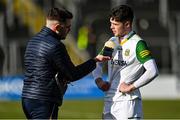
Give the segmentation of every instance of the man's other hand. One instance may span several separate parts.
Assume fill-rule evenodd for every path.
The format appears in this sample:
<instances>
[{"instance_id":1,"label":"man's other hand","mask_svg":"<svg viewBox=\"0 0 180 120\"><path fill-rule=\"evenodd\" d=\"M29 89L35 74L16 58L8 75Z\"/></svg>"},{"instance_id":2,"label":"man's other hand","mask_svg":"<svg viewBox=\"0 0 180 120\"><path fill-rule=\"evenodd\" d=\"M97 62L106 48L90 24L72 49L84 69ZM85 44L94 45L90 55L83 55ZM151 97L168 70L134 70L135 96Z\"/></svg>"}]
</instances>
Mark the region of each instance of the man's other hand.
<instances>
[{"instance_id":1,"label":"man's other hand","mask_svg":"<svg viewBox=\"0 0 180 120\"><path fill-rule=\"evenodd\" d=\"M110 87L110 83L106 81L103 81L102 78L97 78L95 81L95 82L99 89L101 89L103 91L108 91Z\"/></svg>"}]
</instances>

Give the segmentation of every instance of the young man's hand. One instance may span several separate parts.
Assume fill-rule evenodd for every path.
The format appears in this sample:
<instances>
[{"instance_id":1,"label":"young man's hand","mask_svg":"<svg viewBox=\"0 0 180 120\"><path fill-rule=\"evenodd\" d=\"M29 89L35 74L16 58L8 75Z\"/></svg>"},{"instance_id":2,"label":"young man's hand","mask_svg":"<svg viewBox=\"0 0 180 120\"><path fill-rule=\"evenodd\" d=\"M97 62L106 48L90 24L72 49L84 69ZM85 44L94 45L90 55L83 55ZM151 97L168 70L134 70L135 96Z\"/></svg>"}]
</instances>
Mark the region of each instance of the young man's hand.
<instances>
[{"instance_id":1,"label":"young man's hand","mask_svg":"<svg viewBox=\"0 0 180 120\"><path fill-rule=\"evenodd\" d=\"M110 87L110 83L106 81L103 81L102 78L97 78L95 81L95 82L99 89L101 89L103 91L108 91Z\"/></svg>"},{"instance_id":2,"label":"young man's hand","mask_svg":"<svg viewBox=\"0 0 180 120\"><path fill-rule=\"evenodd\" d=\"M123 93L129 93L136 89L133 84L127 84L124 82L120 84L120 86L119 91Z\"/></svg>"}]
</instances>

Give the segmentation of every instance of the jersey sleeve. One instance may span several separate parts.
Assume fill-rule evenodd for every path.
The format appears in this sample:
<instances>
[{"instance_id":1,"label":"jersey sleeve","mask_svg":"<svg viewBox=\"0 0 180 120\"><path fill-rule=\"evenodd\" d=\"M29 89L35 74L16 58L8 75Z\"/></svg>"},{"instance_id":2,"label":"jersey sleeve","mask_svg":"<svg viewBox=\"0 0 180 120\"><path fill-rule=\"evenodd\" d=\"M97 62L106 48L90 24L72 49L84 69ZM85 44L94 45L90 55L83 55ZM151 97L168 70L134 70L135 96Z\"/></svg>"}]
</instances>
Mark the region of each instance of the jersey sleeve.
<instances>
[{"instance_id":1,"label":"jersey sleeve","mask_svg":"<svg viewBox=\"0 0 180 120\"><path fill-rule=\"evenodd\" d=\"M147 61L153 58L152 57L152 56L150 51L145 41L141 40L137 43L136 50L136 54L137 58L139 61L139 62L143 64Z\"/></svg>"},{"instance_id":2,"label":"jersey sleeve","mask_svg":"<svg viewBox=\"0 0 180 120\"><path fill-rule=\"evenodd\" d=\"M97 62L96 65L96 69L93 70L92 73L94 79L101 78L102 78L103 71L102 70L103 63L101 62Z\"/></svg>"}]
</instances>

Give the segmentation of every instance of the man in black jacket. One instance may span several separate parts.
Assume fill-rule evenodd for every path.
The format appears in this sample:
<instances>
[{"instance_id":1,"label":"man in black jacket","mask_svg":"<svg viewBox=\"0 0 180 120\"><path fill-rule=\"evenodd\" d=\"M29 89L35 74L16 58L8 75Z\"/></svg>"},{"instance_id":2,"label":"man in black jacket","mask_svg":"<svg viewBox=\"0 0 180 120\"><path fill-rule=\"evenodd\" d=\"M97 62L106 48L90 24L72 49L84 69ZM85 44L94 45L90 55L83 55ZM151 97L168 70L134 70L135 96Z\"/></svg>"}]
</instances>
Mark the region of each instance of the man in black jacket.
<instances>
[{"instance_id":1,"label":"man in black jacket","mask_svg":"<svg viewBox=\"0 0 180 120\"><path fill-rule=\"evenodd\" d=\"M92 71L96 66L96 62L109 60L110 58L107 56L98 55L93 59L91 59L75 67L70 58L64 45L60 40L65 39L70 30L71 26L71 20L73 17L72 13L63 8L59 9L57 8L53 8L48 11L46 22L46 26L42 28L42 30L29 41L25 53L24 61L25 67L25 75L22 96L22 104L23 110L25 114L28 119L58 119L58 106L62 105L63 96L65 92L67 87L67 83L75 81L83 77Z\"/></svg>"}]
</instances>

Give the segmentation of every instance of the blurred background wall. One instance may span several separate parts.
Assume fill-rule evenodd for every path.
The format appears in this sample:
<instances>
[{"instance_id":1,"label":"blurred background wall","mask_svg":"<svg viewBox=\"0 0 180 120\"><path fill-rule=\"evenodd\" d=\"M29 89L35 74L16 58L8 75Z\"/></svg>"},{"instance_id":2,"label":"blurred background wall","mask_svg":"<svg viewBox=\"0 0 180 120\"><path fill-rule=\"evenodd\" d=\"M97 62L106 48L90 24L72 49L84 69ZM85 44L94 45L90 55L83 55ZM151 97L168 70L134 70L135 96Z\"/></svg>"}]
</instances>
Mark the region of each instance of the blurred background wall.
<instances>
[{"instance_id":1,"label":"blurred background wall","mask_svg":"<svg viewBox=\"0 0 180 120\"><path fill-rule=\"evenodd\" d=\"M65 43L73 61L75 64L79 64L90 57L94 57L99 52L103 45L112 35L110 29L109 16L109 12L111 8L120 4L126 4L130 5L133 9L135 13L134 28L136 32L140 35L147 41L156 61L157 62L161 77L158 79L165 80L171 78L171 81L167 81L166 87L172 83L173 89L179 93L180 85L180 26L180 7L177 6L180 2L179 0L1 0L0 3L0 76L18 75L22 75L24 70L23 59L26 44L29 39L41 29L41 27L45 25L45 14L47 10L51 7L57 7L64 6L74 14L71 33L69 34Z\"/></svg>"}]
</instances>

